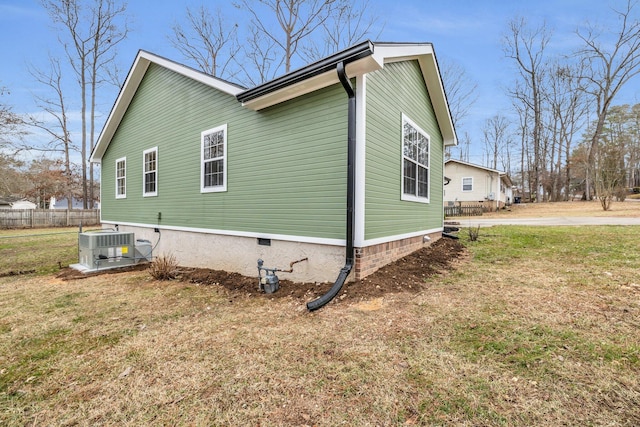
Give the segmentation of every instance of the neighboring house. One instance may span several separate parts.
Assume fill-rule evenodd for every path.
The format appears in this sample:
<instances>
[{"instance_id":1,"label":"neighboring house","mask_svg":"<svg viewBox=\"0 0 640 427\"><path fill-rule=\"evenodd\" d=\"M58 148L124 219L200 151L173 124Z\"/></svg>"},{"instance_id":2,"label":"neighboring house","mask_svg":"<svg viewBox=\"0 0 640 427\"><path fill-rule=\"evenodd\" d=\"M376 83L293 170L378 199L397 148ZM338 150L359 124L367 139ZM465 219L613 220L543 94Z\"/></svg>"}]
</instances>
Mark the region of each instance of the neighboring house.
<instances>
[{"instance_id":1,"label":"neighboring house","mask_svg":"<svg viewBox=\"0 0 640 427\"><path fill-rule=\"evenodd\" d=\"M458 160L450 159L445 162L445 174L450 180L449 184L445 186L445 203L451 205L455 204L466 205L482 203L487 209L495 210L513 203L512 183L508 175L504 172L465 162Z\"/></svg>"},{"instance_id":2,"label":"neighboring house","mask_svg":"<svg viewBox=\"0 0 640 427\"><path fill-rule=\"evenodd\" d=\"M14 209L18 209L22 210L29 209L36 209L37 207L38 206L34 203L30 201L26 200L20 200L13 203L12 202L11 208Z\"/></svg>"},{"instance_id":3,"label":"neighboring house","mask_svg":"<svg viewBox=\"0 0 640 427\"><path fill-rule=\"evenodd\" d=\"M49 209L68 209L68 199L66 198L58 199L54 197L51 197L49 205ZM72 198L72 204L71 209L75 209L79 210L84 209L83 204L83 200L81 199ZM99 209L99 202L94 202L94 206L93 209Z\"/></svg>"},{"instance_id":4,"label":"neighboring house","mask_svg":"<svg viewBox=\"0 0 640 427\"><path fill-rule=\"evenodd\" d=\"M154 255L173 254L181 265L225 270L258 276L257 259L262 258L266 268L287 268L291 262L308 257L283 278L299 281L335 281L336 275L360 278L440 237L443 229L443 147L456 144L456 137L432 45L364 42L249 90L147 52L139 51L90 159L101 164L101 216L104 227L136 232L136 237L158 242Z\"/></svg>"}]
</instances>

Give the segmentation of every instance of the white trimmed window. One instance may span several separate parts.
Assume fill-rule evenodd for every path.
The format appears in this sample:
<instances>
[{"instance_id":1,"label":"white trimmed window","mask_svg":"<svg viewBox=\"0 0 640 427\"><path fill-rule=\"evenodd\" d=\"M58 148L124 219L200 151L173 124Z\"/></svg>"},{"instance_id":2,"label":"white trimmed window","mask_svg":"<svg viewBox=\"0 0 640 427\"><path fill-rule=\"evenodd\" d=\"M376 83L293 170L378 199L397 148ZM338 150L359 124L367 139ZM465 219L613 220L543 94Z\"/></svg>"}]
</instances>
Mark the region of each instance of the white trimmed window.
<instances>
[{"instance_id":1,"label":"white trimmed window","mask_svg":"<svg viewBox=\"0 0 640 427\"><path fill-rule=\"evenodd\" d=\"M473 191L473 178L471 177L466 177L462 178L462 191L465 192L469 192Z\"/></svg>"},{"instance_id":2,"label":"white trimmed window","mask_svg":"<svg viewBox=\"0 0 640 427\"><path fill-rule=\"evenodd\" d=\"M226 191L226 171L227 167L226 160L226 154L227 124L215 128L207 130L201 133L201 192L217 192Z\"/></svg>"},{"instance_id":3,"label":"white trimmed window","mask_svg":"<svg viewBox=\"0 0 640 427\"><path fill-rule=\"evenodd\" d=\"M116 189L115 198L126 198L126 157L116 159Z\"/></svg>"},{"instance_id":4,"label":"white trimmed window","mask_svg":"<svg viewBox=\"0 0 640 427\"><path fill-rule=\"evenodd\" d=\"M158 176L158 148L154 147L143 152L143 197L153 196L157 196Z\"/></svg>"},{"instance_id":5,"label":"white trimmed window","mask_svg":"<svg viewBox=\"0 0 640 427\"><path fill-rule=\"evenodd\" d=\"M402 200L420 202L425 203L429 203L429 193L430 149L430 140L429 135L403 114L402 119L403 168L402 173Z\"/></svg>"}]
</instances>

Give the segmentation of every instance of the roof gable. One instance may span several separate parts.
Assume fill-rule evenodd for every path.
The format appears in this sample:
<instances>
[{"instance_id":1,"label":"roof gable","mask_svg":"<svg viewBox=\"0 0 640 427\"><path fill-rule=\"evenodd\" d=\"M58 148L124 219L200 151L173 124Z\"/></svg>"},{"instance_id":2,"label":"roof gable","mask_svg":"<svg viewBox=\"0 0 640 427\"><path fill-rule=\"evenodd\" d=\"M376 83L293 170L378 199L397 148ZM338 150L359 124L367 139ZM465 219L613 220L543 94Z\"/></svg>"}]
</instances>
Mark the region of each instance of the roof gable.
<instances>
[{"instance_id":1,"label":"roof gable","mask_svg":"<svg viewBox=\"0 0 640 427\"><path fill-rule=\"evenodd\" d=\"M473 168L485 171L499 175L499 177L506 181L508 185L512 185L512 181L506 172L486 167L479 165L466 162L459 160L453 159L449 159L445 161L445 165L452 163L456 163L464 166Z\"/></svg>"},{"instance_id":2,"label":"roof gable","mask_svg":"<svg viewBox=\"0 0 640 427\"><path fill-rule=\"evenodd\" d=\"M450 113L449 106L436 57L435 52L431 43L377 43L374 55L382 64L387 63L414 60L418 61L434 110L442 135L445 146L452 146L457 145L457 138L452 118Z\"/></svg>"},{"instance_id":3,"label":"roof gable","mask_svg":"<svg viewBox=\"0 0 640 427\"><path fill-rule=\"evenodd\" d=\"M98 139L90 158L90 162L99 162L107 148L126 112L151 63L156 64L228 94L234 96L245 89L233 84L154 54L140 50L137 55Z\"/></svg>"},{"instance_id":4,"label":"roof gable","mask_svg":"<svg viewBox=\"0 0 640 427\"><path fill-rule=\"evenodd\" d=\"M432 44L428 43L380 43L367 41L356 45L302 68L248 90L223 80L142 50L137 55L98 139L90 158L90 162L100 162L108 147L151 63L156 64L230 95L235 96L247 109L258 110L310 93L340 82L335 67L339 62L343 62L348 76L355 77L383 68L386 63L411 60L418 60L426 86L430 96L438 124L440 128L445 146L457 145L457 138Z\"/></svg>"}]
</instances>

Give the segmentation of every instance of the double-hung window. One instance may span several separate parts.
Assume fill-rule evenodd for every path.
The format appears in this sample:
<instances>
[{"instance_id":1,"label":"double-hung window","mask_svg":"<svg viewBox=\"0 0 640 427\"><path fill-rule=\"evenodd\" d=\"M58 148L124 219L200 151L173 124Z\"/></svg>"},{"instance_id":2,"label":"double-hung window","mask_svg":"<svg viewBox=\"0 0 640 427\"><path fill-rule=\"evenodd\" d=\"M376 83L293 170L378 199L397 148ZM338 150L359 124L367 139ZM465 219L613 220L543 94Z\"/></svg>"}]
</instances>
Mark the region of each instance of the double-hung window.
<instances>
[{"instance_id":1,"label":"double-hung window","mask_svg":"<svg viewBox=\"0 0 640 427\"><path fill-rule=\"evenodd\" d=\"M402 140L403 148L402 191L401 200L429 203L430 138L423 130L403 114L402 119Z\"/></svg>"},{"instance_id":2,"label":"double-hung window","mask_svg":"<svg viewBox=\"0 0 640 427\"><path fill-rule=\"evenodd\" d=\"M126 198L126 157L116 159L116 198Z\"/></svg>"},{"instance_id":3,"label":"double-hung window","mask_svg":"<svg viewBox=\"0 0 640 427\"><path fill-rule=\"evenodd\" d=\"M473 191L473 178L471 177L466 177L462 178L462 191L466 192L470 192Z\"/></svg>"},{"instance_id":4,"label":"double-hung window","mask_svg":"<svg viewBox=\"0 0 640 427\"><path fill-rule=\"evenodd\" d=\"M158 176L158 148L156 147L144 151L143 156L143 197L153 196L157 196Z\"/></svg>"},{"instance_id":5,"label":"double-hung window","mask_svg":"<svg viewBox=\"0 0 640 427\"><path fill-rule=\"evenodd\" d=\"M201 133L201 192L215 192L226 191L226 156L227 124L215 128L207 130Z\"/></svg>"}]
</instances>

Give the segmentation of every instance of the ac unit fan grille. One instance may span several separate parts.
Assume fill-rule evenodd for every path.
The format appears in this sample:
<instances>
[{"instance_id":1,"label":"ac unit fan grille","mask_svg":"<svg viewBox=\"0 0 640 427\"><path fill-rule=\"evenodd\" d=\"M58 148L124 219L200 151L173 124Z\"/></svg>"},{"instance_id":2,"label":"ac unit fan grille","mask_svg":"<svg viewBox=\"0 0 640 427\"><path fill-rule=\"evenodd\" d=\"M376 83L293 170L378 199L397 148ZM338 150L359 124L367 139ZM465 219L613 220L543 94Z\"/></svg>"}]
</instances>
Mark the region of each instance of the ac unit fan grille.
<instances>
[{"instance_id":1,"label":"ac unit fan grille","mask_svg":"<svg viewBox=\"0 0 640 427\"><path fill-rule=\"evenodd\" d=\"M123 246L132 246L134 235L133 233L90 233L82 234L79 237L80 247L93 249L94 248L105 248Z\"/></svg>"},{"instance_id":2,"label":"ac unit fan grille","mask_svg":"<svg viewBox=\"0 0 640 427\"><path fill-rule=\"evenodd\" d=\"M105 235L98 235L97 246L102 247L125 246L131 244L131 234L109 234Z\"/></svg>"}]
</instances>

